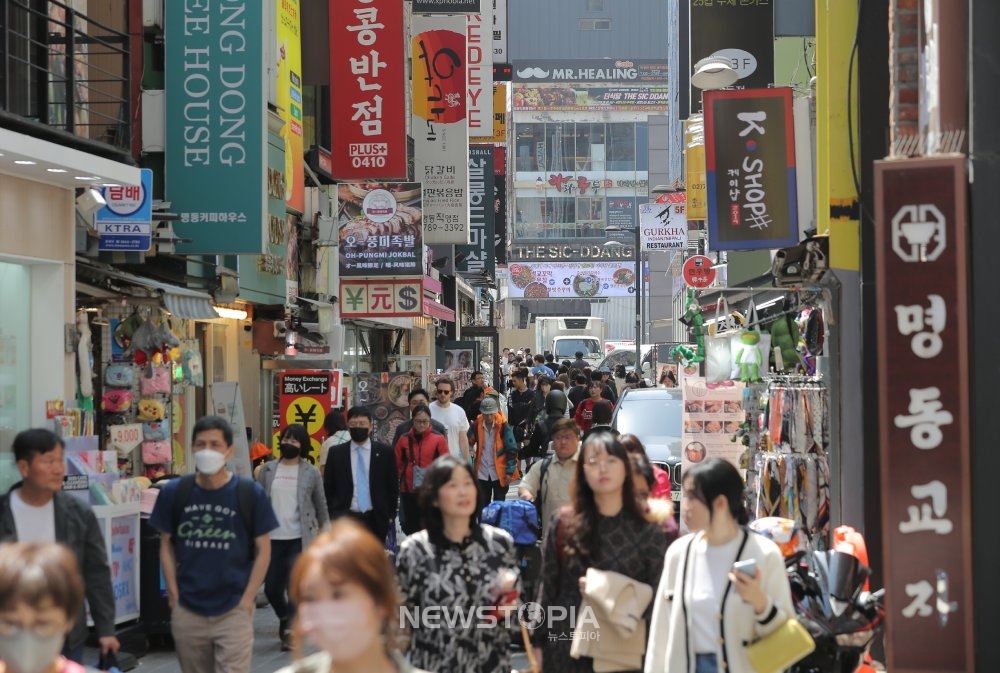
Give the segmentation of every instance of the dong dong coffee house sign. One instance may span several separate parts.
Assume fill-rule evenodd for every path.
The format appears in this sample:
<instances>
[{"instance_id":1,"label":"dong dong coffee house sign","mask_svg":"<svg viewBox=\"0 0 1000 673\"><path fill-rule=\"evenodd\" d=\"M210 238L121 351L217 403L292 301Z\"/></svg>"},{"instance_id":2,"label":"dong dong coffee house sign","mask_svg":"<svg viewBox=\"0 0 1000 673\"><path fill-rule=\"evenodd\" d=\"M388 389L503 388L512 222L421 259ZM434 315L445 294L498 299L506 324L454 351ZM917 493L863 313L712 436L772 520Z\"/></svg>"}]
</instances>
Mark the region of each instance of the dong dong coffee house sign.
<instances>
[{"instance_id":1,"label":"dong dong coffee house sign","mask_svg":"<svg viewBox=\"0 0 1000 673\"><path fill-rule=\"evenodd\" d=\"M606 247L598 244L531 245L513 245L508 256L508 260L517 261L535 260L540 261L573 261L596 260L634 260L635 256L634 245L619 245Z\"/></svg>"}]
</instances>

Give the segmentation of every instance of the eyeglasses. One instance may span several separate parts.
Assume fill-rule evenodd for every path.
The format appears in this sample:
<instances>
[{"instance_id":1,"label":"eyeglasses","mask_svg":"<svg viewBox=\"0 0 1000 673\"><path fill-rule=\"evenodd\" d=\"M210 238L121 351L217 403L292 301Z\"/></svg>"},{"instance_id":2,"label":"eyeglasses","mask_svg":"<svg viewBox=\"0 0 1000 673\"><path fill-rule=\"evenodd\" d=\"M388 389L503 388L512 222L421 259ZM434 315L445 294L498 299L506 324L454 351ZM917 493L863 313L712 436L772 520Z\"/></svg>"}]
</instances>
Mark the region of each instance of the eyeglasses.
<instances>
[{"instance_id":1,"label":"eyeglasses","mask_svg":"<svg viewBox=\"0 0 1000 673\"><path fill-rule=\"evenodd\" d=\"M438 394L451 394L452 391L447 389L437 389L436 392Z\"/></svg>"}]
</instances>

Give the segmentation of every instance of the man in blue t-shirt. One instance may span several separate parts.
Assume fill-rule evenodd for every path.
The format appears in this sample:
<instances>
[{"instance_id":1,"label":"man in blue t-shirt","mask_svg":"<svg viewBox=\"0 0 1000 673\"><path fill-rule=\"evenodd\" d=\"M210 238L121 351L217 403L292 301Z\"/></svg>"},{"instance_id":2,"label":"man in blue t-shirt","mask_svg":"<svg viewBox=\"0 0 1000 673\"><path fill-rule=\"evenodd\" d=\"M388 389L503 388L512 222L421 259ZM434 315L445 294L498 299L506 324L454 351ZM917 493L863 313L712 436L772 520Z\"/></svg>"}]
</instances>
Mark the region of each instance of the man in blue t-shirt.
<instances>
[{"instance_id":1,"label":"man in blue t-shirt","mask_svg":"<svg viewBox=\"0 0 1000 673\"><path fill-rule=\"evenodd\" d=\"M250 671L254 635L253 622L256 596L265 576L270 560L270 532L278 527L276 516L262 487L254 482L242 485L239 478L225 468L234 453L232 428L226 420L216 415L198 419L193 431L191 452L197 469L193 484L184 487L184 478L172 480L162 488L150 519L151 525L161 533L160 560L171 609L171 629L181 669L185 673L212 673L216 671ZM252 487L251 512L244 512L240 490ZM180 495L185 502L175 504Z\"/></svg>"}]
</instances>

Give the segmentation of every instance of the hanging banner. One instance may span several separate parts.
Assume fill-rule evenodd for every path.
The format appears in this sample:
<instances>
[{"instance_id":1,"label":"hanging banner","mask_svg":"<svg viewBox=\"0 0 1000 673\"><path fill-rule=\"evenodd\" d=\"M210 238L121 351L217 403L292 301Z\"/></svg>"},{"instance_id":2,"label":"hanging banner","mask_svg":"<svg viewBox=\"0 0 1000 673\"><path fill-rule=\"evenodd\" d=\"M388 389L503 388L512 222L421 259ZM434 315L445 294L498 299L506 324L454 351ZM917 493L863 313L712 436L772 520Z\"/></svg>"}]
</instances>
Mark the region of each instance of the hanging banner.
<instances>
[{"instance_id":1,"label":"hanging banner","mask_svg":"<svg viewBox=\"0 0 1000 673\"><path fill-rule=\"evenodd\" d=\"M505 265L507 261L507 201L506 178L506 147L495 147L494 152L494 180L493 185L494 207L494 254L497 265Z\"/></svg>"},{"instance_id":2,"label":"hanging banner","mask_svg":"<svg viewBox=\"0 0 1000 673\"><path fill-rule=\"evenodd\" d=\"M790 88L775 89L708 91L704 93L706 153L707 198L710 248L717 251L779 248L794 245L799 241L794 130L792 115L792 92Z\"/></svg>"},{"instance_id":3,"label":"hanging banner","mask_svg":"<svg viewBox=\"0 0 1000 673\"><path fill-rule=\"evenodd\" d=\"M507 8L508 0L492 0L493 10L492 46L493 48L493 61L496 63L507 63L508 56L507 45L508 24L507 13Z\"/></svg>"},{"instance_id":4,"label":"hanging banner","mask_svg":"<svg viewBox=\"0 0 1000 673\"><path fill-rule=\"evenodd\" d=\"M974 671L974 651L971 489L969 259L966 157L875 161L877 312L886 318L878 325L878 337L881 503L885 588L887 669L894 671Z\"/></svg>"},{"instance_id":5,"label":"hanging banner","mask_svg":"<svg viewBox=\"0 0 1000 673\"><path fill-rule=\"evenodd\" d=\"M658 203L640 204L639 213L642 245L644 250L650 251L665 250L685 250L688 244L688 230L685 212L685 195L681 193L668 194L669 200L665 203Z\"/></svg>"},{"instance_id":6,"label":"hanging banner","mask_svg":"<svg viewBox=\"0 0 1000 673\"><path fill-rule=\"evenodd\" d=\"M636 288L635 265L634 260L625 262L540 262L529 264L509 264L510 281L508 288L509 297L530 299L553 298L634 297Z\"/></svg>"},{"instance_id":7,"label":"hanging banner","mask_svg":"<svg viewBox=\"0 0 1000 673\"><path fill-rule=\"evenodd\" d=\"M685 122L685 157L687 217L692 220L708 220L707 208L705 156L705 139L703 114L699 113L688 118Z\"/></svg>"},{"instance_id":8,"label":"hanging banner","mask_svg":"<svg viewBox=\"0 0 1000 673\"><path fill-rule=\"evenodd\" d=\"M407 151L405 107L404 7L400 0L329 0L330 23L332 163L331 174L336 179L407 179Z\"/></svg>"},{"instance_id":9,"label":"hanging banner","mask_svg":"<svg viewBox=\"0 0 1000 673\"><path fill-rule=\"evenodd\" d=\"M277 102L279 114L285 123L280 134L284 142L285 164L285 201L288 208L300 214L304 211L305 201L303 132L301 62L300 0L281 0L277 5L277 52L278 56L277 79Z\"/></svg>"},{"instance_id":10,"label":"hanging banner","mask_svg":"<svg viewBox=\"0 0 1000 673\"><path fill-rule=\"evenodd\" d=\"M692 71L697 62L703 58L713 56L728 58L739 77L735 88L747 89L766 88L774 83L774 49L773 22L774 2L728 2L717 1L713 2L692 2L690 9L690 62ZM690 97L691 107L696 108L702 91L692 87Z\"/></svg>"},{"instance_id":11,"label":"hanging banner","mask_svg":"<svg viewBox=\"0 0 1000 673\"><path fill-rule=\"evenodd\" d=\"M485 274L493 279L496 269L494 230L494 162L492 145L471 145L469 149L469 207L470 245L455 245L455 270L461 273L472 274Z\"/></svg>"},{"instance_id":12,"label":"hanging banner","mask_svg":"<svg viewBox=\"0 0 1000 673\"><path fill-rule=\"evenodd\" d=\"M327 370L290 370L279 373L279 404L280 414L277 434L278 438L288 425L297 424L304 426L310 437L311 450L308 456L302 456L315 465L320 454L320 450L325 437L324 422L328 411L332 405L332 397L335 393L332 372Z\"/></svg>"},{"instance_id":13,"label":"hanging banner","mask_svg":"<svg viewBox=\"0 0 1000 673\"><path fill-rule=\"evenodd\" d=\"M164 2L166 42L165 61L173 65L165 73L166 109L173 113L166 115L165 198L180 219L172 225L180 240L176 245L178 254L261 254L266 251L267 145L266 94L264 60L265 28L264 7L270 4L248 0L235 0L223 3Z\"/></svg>"},{"instance_id":14,"label":"hanging banner","mask_svg":"<svg viewBox=\"0 0 1000 673\"><path fill-rule=\"evenodd\" d=\"M413 14L446 14L477 13L481 11L482 5L482 0L413 0Z\"/></svg>"},{"instance_id":15,"label":"hanging banner","mask_svg":"<svg viewBox=\"0 0 1000 673\"><path fill-rule=\"evenodd\" d=\"M422 276L406 278L390 278L379 280L357 279L343 279L340 284L340 313L342 318L382 317L386 318L399 317L414 317L423 316L423 303Z\"/></svg>"},{"instance_id":16,"label":"hanging banner","mask_svg":"<svg viewBox=\"0 0 1000 673\"><path fill-rule=\"evenodd\" d=\"M489 0L483 3L483 12L467 16L466 33L467 78L467 119L470 136L478 137L489 136L493 131L493 68L492 43L490 28L492 21L492 8Z\"/></svg>"},{"instance_id":17,"label":"hanging banner","mask_svg":"<svg viewBox=\"0 0 1000 673\"><path fill-rule=\"evenodd\" d=\"M421 196L421 185L417 183L368 183L344 183L338 186L339 269L342 277L422 275L424 271Z\"/></svg>"},{"instance_id":18,"label":"hanging banner","mask_svg":"<svg viewBox=\"0 0 1000 673\"><path fill-rule=\"evenodd\" d=\"M707 383L705 378L685 376L683 382L683 398L684 404L682 446L682 473L710 457L721 458L740 468L742 455L746 448L742 443L731 441L745 419L743 404L744 383L739 381L727 381L724 385Z\"/></svg>"},{"instance_id":19,"label":"hanging banner","mask_svg":"<svg viewBox=\"0 0 1000 673\"><path fill-rule=\"evenodd\" d=\"M411 23L411 46L413 86L412 119L414 150L415 178L423 184L423 202L425 237L428 244L469 244L468 211L468 143L466 71L466 19L465 15L425 16L414 14Z\"/></svg>"}]
</instances>

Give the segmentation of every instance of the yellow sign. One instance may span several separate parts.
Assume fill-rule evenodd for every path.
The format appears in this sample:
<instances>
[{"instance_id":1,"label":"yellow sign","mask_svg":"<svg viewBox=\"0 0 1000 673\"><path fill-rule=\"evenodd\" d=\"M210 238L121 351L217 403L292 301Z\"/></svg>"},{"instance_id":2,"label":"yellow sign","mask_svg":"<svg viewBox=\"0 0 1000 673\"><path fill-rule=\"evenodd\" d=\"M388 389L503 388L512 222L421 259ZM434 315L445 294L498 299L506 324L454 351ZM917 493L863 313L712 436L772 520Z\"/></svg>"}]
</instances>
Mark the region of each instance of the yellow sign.
<instances>
[{"instance_id":1,"label":"yellow sign","mask_svg":"<svg viewBox=\"0 0 1000 673\"><path fill-rule=\"evenodd\" d=\"M504 83L495 83L493 86L493 133L492 137L481 137L473 138L472 141L483 142L506 143L507 139L507 85Z\"/></svg>"},{"instance_id":2,"label":"yellow sign","mask_svg":"<svg viewBox=\"0 0 1000 673\"><path fill-rule=\"evenodd\" d=\"M301 61L300 0L277 0L277 46L278 50L277 77L277 103L281 118L285 122L281 132L285 154L285 187L284 198L288 208L300 213L304 212L304 169Z\"/></svg>"},{"instance_id":3,"label":"yellow sign","mask_svg":"<svg viewBox=\"0 0 1000 673\"><path fill-rule=\"evenodd\" d=\"M702 115L698 114L690 117L685 123L686 197L687 216L688 220L707 220L707 187L705 149L704 124Z\"/></svg>"}]
</instances>

